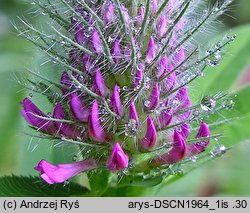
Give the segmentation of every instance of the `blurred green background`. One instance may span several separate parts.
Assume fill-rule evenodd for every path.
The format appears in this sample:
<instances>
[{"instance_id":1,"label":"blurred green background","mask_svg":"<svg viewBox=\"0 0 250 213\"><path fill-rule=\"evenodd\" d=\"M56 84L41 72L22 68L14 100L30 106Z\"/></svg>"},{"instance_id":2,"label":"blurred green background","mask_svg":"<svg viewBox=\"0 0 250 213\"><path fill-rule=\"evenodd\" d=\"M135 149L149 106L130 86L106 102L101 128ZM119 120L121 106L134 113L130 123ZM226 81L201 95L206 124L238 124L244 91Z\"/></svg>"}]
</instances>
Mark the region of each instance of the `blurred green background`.
<instances>
[{"instance_id":1,"label":"blurred green background","mask_svg":"<svg viewBox=\"0 0 250 213\"><path fill-rule=\"evenodd\" d=\"M224 156L196 169L173 183L165 186L150 188L145 195L170 196L250 196L250 87L250 0L236 0L227 13L221 19L225 25L215 35L227 31L238 34L237 40L228 48L228 52L225 56L220 66L216 67L213 71L208 70L206 77L200 80L190 87L192 96L200 97L211 92L221 91L229 89L237 93L235 110L228 112L229 116L240 116L242 119L225 124L221 127L215 130L226 134L222 141L228 147L234 144L233 148ZM15 20L17 15L34 16L30 11L31 1L17 0L0 0L0 152L0 176L13 174L22 175L36 174L33 170L34 165L42 158L48 159L49 152L53 152L49 144L44 140L41 144L37 138L32 139L23 133L27 130L27 126L19 113L21 100L28 95L24 89L18 84L16 78L24 75L26 67L39 67L39 53L30 43L18 37L14 31L11 22ZM35 18L31 19L35 22Z\"/></svg>"}]
</instances>

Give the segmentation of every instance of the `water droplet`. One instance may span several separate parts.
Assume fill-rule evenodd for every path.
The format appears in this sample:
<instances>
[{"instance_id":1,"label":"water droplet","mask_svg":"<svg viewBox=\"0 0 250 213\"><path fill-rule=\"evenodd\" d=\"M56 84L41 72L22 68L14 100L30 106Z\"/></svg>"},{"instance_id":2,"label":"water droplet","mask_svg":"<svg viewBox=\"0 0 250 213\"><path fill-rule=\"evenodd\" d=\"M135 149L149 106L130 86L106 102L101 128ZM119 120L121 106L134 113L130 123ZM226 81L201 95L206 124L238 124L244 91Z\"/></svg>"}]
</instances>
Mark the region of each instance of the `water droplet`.
<instances>
[{"instance_id":1,"label":"water droplet","mask_svg":"<svg viewBox=\"0 0 250 213\"><path fill-rule=\"evenodd\" d=\"M149 107L150 106L150 102L151 101L148 100L144 101L144 105L145 107Z\"/></svg>"},{"instance_id":2,"label":"water droplet","mask_svg":"<svg viewBox=\"0 0 250 213\"><path fill-rule=\"evenodd\" d=\"M66 42L63 40L60 42L61 46L64 46Z\"/></svg>"},{"instance_id":3,"label":"water droplet","mask_svg":"<svg viewBox=\"0 0 250 213\"><path fill-rule=\"evenodd\" d=\"M227 150L225 146L221 144L217 144L219 145L216 145L210 153L211 155L211 157L219 157L226 153Z\"/></svg>"},{"instance_id":4,"label":"water droplet","mask_svg":"<svg viewBox=\"0 0 250 213\"><path fill-rule=\"evenodd\" d=\"M67 180L65 182L64 180L63 187L67 187L65 186L69 185L70 182Z\"/></svg>"},{"instance_id":5,"label":"water droplet","mask_svg":"<svg viewBox=\"0 0 250 213\"><path fill-rule=\"evenodd\" d=\"M136 136L138 132L136 121L137 120L131 119L129 121L125 126L125 135L128 136Z\"/></svg>"},{"instance_id":6,"label":"water droplet","mask_svg":"<svg viewBox=\"0 0 250 213\"><path fill-rule=\"evenodd\" d=\"M190 160L194 163L196 162L198 158L196 156L192 156L191 158L190 156Z\"/></svg>"},{"instance_id":7,"label":"water droplet","mask_svg":"<svg viewBox=\"0 0 250 213\"><path fill-rule=\"evenodd\" d=\"M44 16L48 15L44 12L40 13Z\"/></svg>"},{"instance_id":8,"label":"water droplet","mask_svg":"<svg viewBox=\"0 0 250 213\"><path fill-rule=\"evenodd\" d=\"M72 161L76 161L77 159L77 155L73 155L72 160Z\"/></svg>"},{"instance_id":9,"label":"water droplet","mask_svg":"<svg viewBox=\"0 0 250 213\"><path fill-rule=\"evenodd\" d=\"M108 38L108 42L113 42L114 40L114 38L110 36Z\"/></svg>"},{"instance_id":10,"label":"water droplet","mask_svg":"<svg viewBox=\"0 0 250 213\"><path fill-rule=\"evenodd\" d=\"M235 102L233 100L229 99L227 100L226 100L222 103L222 107L226 109L226 110L230 110L233 109L233 108L235 104Z\"/></svg>"},{"instance_id":11,"label":"water droplet","mask_svg":"<svg viewBox=\"0 0 250 213\"><path fill-rule=\"evenodd\" d=\"M211 111L215 108L216 104L216 100L212 97L210 96L206 96L201 100L201 104L200 105L202 110L207 111Z\"/></svg>"},{"instance_id":12,"label":"water droplet","mask_svg":"<svg viewBox=\"0 0 250 213\"><path fill-rule=\"evenodd\" d=\"M179 168L179 170L178 168L175 172L176 175L181 176L185 173L184 172L183 170Z\"/></svg>"},{"instance_id":13,"label":"water droplet","mask_svg":"<svg viewBox=\"0 0 250 213\"><path fill-rule=\"evenodd\" d=\"M151 80L148 76L147 78L146 76L144 84L144 89L147 90L150 88L151 84Z\"/></svg>"},{"instance_id":14,"label":"water droplet","mask_svg":"<svg viewBox=\"0 0 250 213\"><path fill-rule=\"evenodd\" d=\"M206 61L206 65L210 67L214 67L218 65L219 65L221 59L221 55L217 52L208 57Z\"/></svg>"},{"instance_id":15,"label":"water droplet","mask_svg":"<svg viewBox=\"0 0 250 213\"><path fill-rule=\"evenodd\" d=\"M176 99L172 101L172 104L171 104L174 109L178 108L180 105L180 101Z\"/></svg>"},{"instance_id":16,"label":"water droplet","mask_svg":"<svg viewBox=\"0 0 250 213\"><path fill-rule=\"evenodd\" d=\"M129 88L127 86L123 86L122 89L124 91L125 91Z\"/></svg>"},{"instance_id":17,"label":"water droplet","mask_svg":"<svg viewBox=\"0 0 250 213\"><path fill-rule=\"evenodd\" d=\"M29 93L28 97L31 99L33 97L33 93Z\"/></svg>"}]
</instances>

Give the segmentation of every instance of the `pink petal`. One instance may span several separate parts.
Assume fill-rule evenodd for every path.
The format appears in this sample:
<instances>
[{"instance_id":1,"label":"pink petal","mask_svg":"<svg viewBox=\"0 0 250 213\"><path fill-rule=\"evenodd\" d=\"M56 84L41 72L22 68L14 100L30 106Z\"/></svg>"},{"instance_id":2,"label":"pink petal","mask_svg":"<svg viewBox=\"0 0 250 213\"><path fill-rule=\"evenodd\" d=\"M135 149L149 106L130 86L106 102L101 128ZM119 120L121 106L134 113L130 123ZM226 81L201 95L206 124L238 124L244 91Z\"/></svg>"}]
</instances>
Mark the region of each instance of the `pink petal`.
<instances>
[{"instance_id":1,"label":"pink petal","mask_svg":"<svg viewBox=\"0 0 250 213\"><path fill-rule=\"evenodd\" d=\"M138 127L139 124L139 120L135 105L133 101L130 103L129 118L130 119L132 119L136 121L136 126Z\"/></svg>"},{"instance_id":2,"label":"pink petal","mask_svg":"<svg viewBox=\"0 0 250 213\"><path fill-rule=\"evenodd\" d=\"M156 158L152 161L152 163L154 166L158 166L166 164L173 164L183 159L186 153L186 145L185 141L181 135L176 131L174 133L173 139L174 141L171 149L166 153Z\"/></svg>"},{"instance_id":3,"label":"pink petal","mask_svg":"<svg viewBox=\"0 0 250 213\"><path fill-rule=\"evenodd\" d=\"M59 133L64 137L71 138L71 139L75 139L82 138L83 136L83 129L80 127L76 126L72 124L70 124L63 122L55 122L56 125ZM64 120L65 118L64 112L61 104L59 103L57 103L54 109L53 116L55 119L59 119Z\"/></svg>"},{"instance_id":4,"label":"pink petal","mask_svg":"<svg viewBox=\"0 0 250 213\"><path fill-rule=\"evenodd\" d=\"M94 83L93 88L94 92L99 95L103 97L104 97L108 96L109 92L109 90L106 85L104 79L100 70L101 69L97 69L96 71Z\"/></svg>"},{"instance_id":5,"label":"pink petal","mask_svg":"<svg viewBox=\"0 0 250 213\"><path fill-rule=\"evenodd\" d=\"M96 29L93 31L92 40L92 44L94 51L98 54L103 53L104 49L103 48L102 42Z\"/></svg>"},{"instance_id":6,"label":"pink petal","mask_svg":"<svg viewBox=\"0 0 250 213\"><path fill-rule=\"evenodd\" d=\"M80 122L86 122L88 121L89 111L83 103L79 96L75 93L73 93L70 98L70 102L69 103L71 111L75 118Z\"/></svg>"},{"instance_id":7,"label":"pink petal","mask_svg":"<svg viewBox=\"0 0 250 213\"><path fill-rule=\"evenodd\" d=\"M110 171L115 172L124 169L128 167L129 159L128 157L122 149L118 142L116 142L112 150L112 153L110 157L107 162L107 167Z\"/></svg>"},{"instance_id":8,"label":"pink petal","mask_svg":"<svg viewBox=\"0 0 250 213\"><path fill-rule=\"evenodd\" d=\"M161 37L166 33L167 29L167 21L166 16L162 14L160 17L157 30L159 36Z\"/></svg>"},{"instance_id":9,"label":"pink petal","mask_svg":"<svg viewBox=\"0 0 250 213\"><path fill-rule=\"evenodd\" d=\"M111 101L110 106L111 106L111 110L121 117L125 116L124 115L124 109L121 102L120 95L120 89L118 85L116 84L114 88L113 93L111 97Z\"/></svg>"},{"instance_id":10,"label":"pink petal","mask_svg":"<svg viewBox=\"0 0 250 213\"><path fill-rule=\"evenodd\" d=\"M89 118L88 125L88 129L89 135L91 139L97 142L101 142L102 143L106 142L110 140L110 137L105 131L101 124L99 116L98 104L97 100L94 100L93 104L91 108Z\"/></svg>"},{"instance_id":11,"label":"pink petal","mask_svg":"<svg viewBox=\"0 0 250 213\"><path fill-rule=\"evenodd\" d=\"M157 134L153 120L148 115L147 122L147 131L145 137L141 140L140 140L139 144L140 142L140 148L143 150L141 151L146 150L147 150L155 146L157 142Z\"/></svg>"},{"instance_id":12,"label":"pink petal","mask_svg":"<svg viewBox=\"0 0 250 213\"><path fill-rule=\"evenodd\" d=\"M108 24L114 20L115 16L114 11L114 7L112 3L110 2L104 13L104 20L106 24Z\"/></svg>"},{"instance_id":13,"label":"pink petal","mask_svg":"<svg viewBox=\"0 0 250 213\"><path fill-rule=\"evenodd\" d=\"M41 176L42 179L49 184L62 183L67 180L80 173L86 171L91 170L97 167L97 162L93 159L88 159L82 161L66 164L61 164L55 165L51 164L45 160L41 160L38 164L34 169L40 172Z\"/></svg>"},{"instance_id":14,"label":"pink petal","mask_svg":"<svg viewBox=\"0 0 250 213\"><path fill-rule=\"evenodd\" d=\"M115 63L119 63L119 62L121 58L121 52L120 45L120 41L119 39L115 39L114 45L111 51L113 59Z\"/></svg>"},{"instance_id":15,"label":"pink petal","mask_svg":"<svg viewBox=\"0 0 250 213\"><path fill-rule=\"evenodd\" d=\"M160 93L158 85L158 83L155 83L153 87L152 91L149 98L149 102L150 102L148 107L146 108L149 110L153 110L159 105L160 99Z\"/></svg>"},{"instance_id":16,"label":"pink petal","mask_svg":"<svg viewBox=\"0 0 250 213\"><path fill-rule=\"evenodd\" d=\"M151 63L155 57L156 55L156 48L154 40L152 36L151 36L149 40L148 49L147 47L146 61L147 63Z\"/></svg>"}]
</instances>

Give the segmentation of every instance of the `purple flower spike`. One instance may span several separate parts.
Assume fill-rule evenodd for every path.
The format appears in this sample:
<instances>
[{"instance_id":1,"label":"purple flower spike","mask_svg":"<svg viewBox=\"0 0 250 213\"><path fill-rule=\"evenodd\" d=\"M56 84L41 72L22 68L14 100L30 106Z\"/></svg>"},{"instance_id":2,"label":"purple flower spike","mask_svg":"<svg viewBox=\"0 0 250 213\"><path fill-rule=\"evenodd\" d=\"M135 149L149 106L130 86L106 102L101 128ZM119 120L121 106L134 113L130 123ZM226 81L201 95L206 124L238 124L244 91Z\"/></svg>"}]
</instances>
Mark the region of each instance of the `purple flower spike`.
<instances>
[{"instance_id":1,"label":"purple flower spike","mask_svg":"<svg viewBox=\"0 0 250 213\"><path fill-rule=\"evenodd\" d=\"M106 85L104 79L100 70L101 69L97 69L96 71L94 83L93 88L95 93L103 97L105 97L109 94L109 90Z\"/></svg>"},{"instance_id":2,"label":"purple flower spike","mask_svg":"<svg viewBox=\"0 0 250 213\"><path fill-rule=\"evenodd\" d=\"M33 126L46 133L54 135L57 131L57 129L54 123L51 121L45 119L39 118L36 116L41 116L45 118L48 118L48 116L38 109L32 101L27 98L25 98L21 104L23 108L21 111L22 116L23 116L28 123Z\"/></svg>"},{"instance_id":3,"label":"purple flower spike","mask_svg":"<svg viewBox=\"0 0 250 213\"><path fill-rule=\"evenodd\" d=\"M62 73L61 78L61 84L66 85L64 86L70 87L72 86L72 82L67 72L66 71ZM69 92L69 90L65 88L62 88L62 91L63 95L67 95Z\"/></svg>"},{"instance_id":4,"label":"purple flower spike","mask_svg":"<svg viewBox=\"0 0 250 213\"><path fill-rule=\"evenodd\" d=\"M151 63L155 57L156 53L156 48L154 40L152 36L151 36L149 40L149 42L147 50L146 61L147 63Z\"/></svg>"},{"instance_id":5,"label":"purple flower spike","mask_svg":"<svg viewBox=\"0 0 250 213\"><path fill-rule=\"evenodd\" d=\"M115 15L114 11L114 7L112 3L109 3L109 4L106 9L104 15L104 19L106 24L108 24L114 20Z\"/></svg>"},{"instance_id":6,"label":"purple flower spike","mask_svg":"<svg viewBox=\"0 0 250 213\"><path fill-rule=\"evenodd\" d=\"M141 85L143 77L144 65L143 64L139 64L138 67L137 73L136 73L134 81L134 88L136 88Z\"/></svg>"},{"instance_id":7,"label":"purple flower spike","mask_svg":"<svg viewBox=\"0 0 250 213\"><path fill-rule=\"evenodd\" d=\"M129 119L132 119L136 121L136 126L137 128L139 124L139 120L135 105L133 101L130 103L130 107L129 110L130 108L129 113Z\"/></svg>"},{"instance_id":8,"label":"purple flower spike","mask_svg":"<svg viewBox=\"0 0 250 213\"><path fill-rule=\"evenodd\" d=\"M188 145L188 156L190 156L198 154L204 151L209 144L210 143L210 139L199 142L193 143ZM199 138L209 137L210 135L210 131L208 125L204 122L202 122L200 126L200 128L196 136L197 140Z\"/></svg>"},{"instance_id":9,"label":"purple flower spike","mask_svg":"<svg viewBox=\"0 0 250 213\"><path fill-rule=\"evenodd\" d=\"M157 0L151 0L151 11L153 15L157 12Z\"/></svg>"},{"instance_id":10,"label":"purple flower spike","mask_svg":"<svg viewBox=\"0 0 250 213\"><path fill-rule=\"evenodd\" d=\"M117 142L116 142L112 150L112 153L109 159L108 160L106 165L108 169L112 172L115 172L124 169L128 167L129 159L128 157L122 149L119 143Z\"/></svg>"},{"instance_id":11,"label":"purple flower spike","mask_svg":"<svg viewBox=\"0 0 250 213\"><path fill-rule=\"evenodd\" d=\"M158 166L166 164L173 164L183 159L186 153L186 145L185 141L181 135L176 130L174 133L173 139L174 141L171 149L166 153L161 156L158 157L152 161L152 164L156 166Z\"/></svg>"},{"instance_id":12,"label":"purple flower spike","mask_svg":"<svg viewBox=\"0 0 250 213\"><path fill-rule=\"evenodd\" d=\"M138 24L141 25L144 19L145 11L145 9L142 5L139 9L138 16Z\"/></svg>"},{"instance_id":13,"label":"purple flower spike","mask_svg":"<svg viewBox=\"0 0 250 213\"><path fill-rule=\"evenodd\" d=\"M43 180L49 184L63 183L63 182L80 173L83 172L97 168L97 164L95 160L93 159L88 159L86 160L80 161L67 164L61 164L55 165L51 164L45 160L41 160L38 164L34 169L40 172L41 176L40 176Z\"/></svg>"},{"instance_id":14,"label":"purple flower spike","mask_svg":"<svg viewBox=\"0 0 250 213\"><path fill-rule=\"evenodd\" d=\"M167 29L167 20L165 15L161 15L159 20L158 27L157 32L158 30L158 35L161 37L166 33Z\"/></svg>"},{"instance_id":15,"label":"purple flower spike","mask_svg":"<svg viewBox=\"0 0 250 213\"><path fill-rule=\"evenodd\" d=\"M89 111L84 105L82 101L79 96L75 93L74 92L71 96L69 103L71 111L75 118L80 122L86 122L88 121Z\"/></svg>"},{"instance_id":16,"label":"purple flower spike","mask_svg":"<svg viewBox=\"0 0 250 213\"><path fill-rule=\"evenodd\" d=\"M120 97L120 89L118 85L116 84L114 88L113 93L111 97L111 103L110 103L112 111L114 112L121 117L125 116L124 115L124 106L123 108L122 103Z\"/></svg>"},{"instance_id":17,"label":"purple flower spike","mask_svg":"<svg viewBox=\"0 0 250 213\"><path fill-rule=\"evenodd\" d=\"M88 126L88 130L90 138L94 141L102 143L106 142L110 140L110 137L106 132L102 126L100 120L99 115L98 104L97 100L95 100L91 108L89 117Z\"/></svg>"},{"instance_id":18,"label":"purple flower spike","mask_svg":"<svg viewBox=\"0 0 250 213\"><path fill-rule=\"evenodd\" d=\"M186 57L185 55L185 51L183 47L180 47L180 48L177 53L175 53L172 59L173 64L176 66L180 64L184 61Z\"/></svg>"},{"instance_id":19,"label":"purple flower spike","mask_svg":"<svg viewBox=\"0 0 250 213\"><path fill-rule=\"evenodd\" d=\"M103 53L104 49L103 48L102 42L96 29L93 31L92 40L92 44L94 51L98 54L99 54Z\"/></svg>"},{"instance_id":20,"label":"purple flower spike","mask_svg":"<svg viewBox=\"0 0 250 213\"><path fill-rule=\"evenodd\" d=\"M147 131L145 137L138 143L140 143L139 145L141 150L144 151L142 150L147 150L155 146L157 142L157 134L155 126L153 120L149 117L151 116L148 116L147 121Z\"/></svg>"},{"instance_id":21,"label":"purple flower spike","mask_svg":"<svg viewBox=\"0 0 250 213\"><path fill-rule=\"evenodd\" d=\"M153 110L159 105L160 99L160 93L158 85L158 83L155 83L152 90L151 94L149 98L149 102L150 102L148 106L147 107L148 110Z\"/></svg>"},{"instance_id":22,"label":"purple flower spike","mask_svg":"<svg viewBox=\"0 0 250 213\"><path fill-rule=\"evenodd\" d=\"M57 126L58 132L59 133L64 137L71 138L71 139L75 139L82 138L83 136L83 129L80 127L76 126L72 124L70 124L63 122L55 122L56 126ZM64 120L65 118L64 112L61 104L59 103L57 103L54 109L53 116L56 119Z\"/></svg>"},{"instance_id":23,"label":"purple flower spike","mask_svg":"<svg viewBox=\"0 0 250 213\"><path fill-rule=\"evenodd\" d=\"M119 39L115 39L114 45L111 51L113 59L115 63L119 63L121 56L120 41Z\"/></svg>"}]
</instances>

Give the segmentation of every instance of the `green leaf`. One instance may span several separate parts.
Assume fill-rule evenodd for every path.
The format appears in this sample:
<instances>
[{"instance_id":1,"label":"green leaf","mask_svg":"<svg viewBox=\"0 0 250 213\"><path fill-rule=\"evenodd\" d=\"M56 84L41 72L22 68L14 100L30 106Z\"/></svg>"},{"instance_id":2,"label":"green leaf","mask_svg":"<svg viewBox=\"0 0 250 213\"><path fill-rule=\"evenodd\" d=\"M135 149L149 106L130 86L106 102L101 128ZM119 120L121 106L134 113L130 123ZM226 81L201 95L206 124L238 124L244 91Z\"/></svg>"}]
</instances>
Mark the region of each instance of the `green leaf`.
<instances>
[{"instance_id":1,"label":"green leaf","mask_svg":"<svg viewBox=\"0 0 250 213\"><path fill-rule=\"evenodd\" d=\"M249 98L250 94L250 86L247 87L235 93L235 97L234 99L235 105L233 109L228 111L224 111L224 112L213 117L216 120L221 119L221 117L230 119L231 118L239 118L237 119L229 121L231 122L226 122L212 128L210 129L215 132L221 133L225 136L219 140L228 147L234 145L234 144L242 142L250 138L250 133L249 129L250 123L250 110L249 112L250 100Z\"/></svg>"},{"instance_id":2,"label":"green leaf","mask_svg":"<svg viewBox=\"0 0 250 213\"><path fill-rule=\"evenodd\" d=\"M10 197L15 196L21 197L23 196L30 197L34 196L39 197L55 196L59 197L68 196L80 196L85 194L89 192L88 189L85 188L75 183L71 183L71 182L66 185L62 184L49 185L43 181L38 177L16 176L12 175L14 176L9 176L1 177L0 180L0 196Z\"/></svg>"},{"instance_id":3,"label":"green leaf","mask_svg":"<svg viewBox=\"0 0 250 213\"><path fill-rule=\"evenodd\" d=\"M229 31L229 35L234 34L234 32L237 36L236 40L231 43L227 48L226 46L225 53L226 53L223 57L220 65L216 67L208 68L205 71L205 76L194 81L190 87L191 89L190 93L193 99L197 100L204 95L213 94L219 91L228 91L232 90L235 83L242 73L244 69L250 62L250 37L245 35L250 35L250 24L245 26L239 27ZM226 34L227 32L222 33Z\"/></svg>"}]
</instances>

